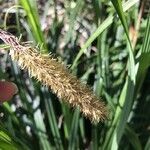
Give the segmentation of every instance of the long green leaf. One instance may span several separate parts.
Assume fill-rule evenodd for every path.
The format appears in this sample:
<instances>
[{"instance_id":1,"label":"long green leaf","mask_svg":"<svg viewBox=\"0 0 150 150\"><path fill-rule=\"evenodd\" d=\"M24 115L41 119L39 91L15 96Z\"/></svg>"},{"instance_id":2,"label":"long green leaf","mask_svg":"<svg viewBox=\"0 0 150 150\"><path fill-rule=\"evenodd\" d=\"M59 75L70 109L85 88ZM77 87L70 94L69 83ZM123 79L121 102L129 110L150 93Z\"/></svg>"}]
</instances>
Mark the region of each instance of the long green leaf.
<instances>
[{"instance_id":1,"label":"long green leaf","mask_svg":"<svg viewBox=\"0 0 150 150\"><path fill-rule=\"evenodd\" d=\"M125 18L122 5L121 2L121 0L111 0L111 1L113 4L119 17L119 19L120 19L123 26L126 34L128 47L129 55L129 62L128 73L131 79L135 84L135 64L134 60L133 51L131 43L129 36L128 30L127 23L125 19Z\"/></svg>"},{"instance_id":2,"label":"long green leaf","mask_svg":"<svg viewBox=\"0 0 150 150\"><path fill-rule=\"evenodd\" d=\"M52 134L53 135L56 148L60 150L63 150L63 147L59 131L58 125L56 120L56 116L54 110L52 100L50 97L50 93L49 95L47 90L48 89L44 90L44 93L45 97L48 97L44 99L45 101L45 105L47 113L50 126Z\"/></svg>"},{"instance_id":3,"label":"long green leaf","mask_svg":"<svg viewBox=\"0 0 150 150\"><path fill-rule=\"evenodd\" d=\"M32 33L34 38L36 42L37 43L38 43L43 46L43 52L48 53L47 47L45 41L46 41L43 34L41 30L41 26L40 24L39 17L37 9L36 1L28 0L20 0L20 2L22 6L26 12L28 18L28 22L31 28L31 33Z\"/></svg>"},{"instance_id":4,"label":"long green leaf","mask_svg":"<svg viewBox=\"0 0 150 150\"><path fill-rule=\"evenodd\" d=\"M141 53L140 57L137 59L139 60L138 63L139 67L138 68L137 77L136 81L137 79L136 88L136 93L135 93L137 96L137 93L141 87L142 84L148 68L150 65L150 35L149 37L150 29L150 16L148 16L148 18L146 30L144 35L145 35L144 37L142 46L140 51Z\"/></svg>"},{"instance_id":5,"label":"long green leaf","mask_svg":"<svg viewBox=\"0 0 150 150\"><path fill-rule=\"evenodd\" d=\"M74 113L72 121L71 130L70 134L69 143L68 150L75 150L77 145L76 142L77 144L77 140L78 136L77 133L78 129L79 117L80 112L78 108L77 108Z\"/></svg>"}]
</instances>

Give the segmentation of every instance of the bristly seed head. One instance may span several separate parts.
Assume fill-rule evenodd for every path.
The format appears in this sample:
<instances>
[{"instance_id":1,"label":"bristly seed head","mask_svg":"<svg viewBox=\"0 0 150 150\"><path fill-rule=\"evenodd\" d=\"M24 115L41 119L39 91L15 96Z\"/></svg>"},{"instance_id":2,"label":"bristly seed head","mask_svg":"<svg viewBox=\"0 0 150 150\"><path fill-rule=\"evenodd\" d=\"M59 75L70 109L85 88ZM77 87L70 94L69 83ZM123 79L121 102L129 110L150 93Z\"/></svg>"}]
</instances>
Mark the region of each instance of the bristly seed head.
<instances>
[{"instance_id":1,"label":"bristly seed head","mask_svg":"<svg viewBox=\"0 0 150 150\"><path fill-rule=\"evenodd\" d=\"M40 54L35 48L31 48L24 46L20 45L16 37L15 37L0 29L0 38L14 49L10 50L10 54L12 59L18 62L22 69L27 69L30 75L47 86L50 87L53 92L56 93L59 98L65 101L74 107L78 107L85 117L89 118L91 121L96 123L100 121L102 121L107 117L108 113L107 109L104 103L97 98L93 93L89 87L84 84L81 83L74 75L70 74L68 69L61 63L56 59L52 58L52 56L44 55ZM23 48L24 50L23 51L19 48Z\"/></svg>"}]
</instances>

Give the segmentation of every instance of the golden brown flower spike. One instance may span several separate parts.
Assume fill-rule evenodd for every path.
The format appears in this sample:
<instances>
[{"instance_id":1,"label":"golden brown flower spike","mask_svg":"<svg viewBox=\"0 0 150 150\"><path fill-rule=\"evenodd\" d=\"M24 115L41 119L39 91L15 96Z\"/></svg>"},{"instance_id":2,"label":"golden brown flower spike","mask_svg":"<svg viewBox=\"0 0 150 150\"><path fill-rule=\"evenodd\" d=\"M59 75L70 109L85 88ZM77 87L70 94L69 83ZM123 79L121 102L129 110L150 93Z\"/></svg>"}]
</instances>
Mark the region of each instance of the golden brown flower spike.
<instances>
[{"instance_id":1,"label":"golden brown flower spike","mask_svg":"<svg viewBox=\"0 0 150 150\"><path fill-rule=\"evenodd\" d=\"M69 73L68 69L61 63L57 61L58 60L51 57L53 56L39 54L37 50L33 48L20 45L17 38L10 34L2 30L0 30L0 38L5 42L11 46L10 54L12 59L18 62L22 69L27 69L29 73L32 77L34 77L45 85L51 88L54 93L56 93L59 98L62 99L71 105L71 106L76 107L78 106L83 115L88 118L93 122L97 122L102 121L107 117L107 109L104 103L97 98L93 93L89 87L81 83L76 77ZM7 39L4 38L7 37Z\"/></svg>"}]
</instances>

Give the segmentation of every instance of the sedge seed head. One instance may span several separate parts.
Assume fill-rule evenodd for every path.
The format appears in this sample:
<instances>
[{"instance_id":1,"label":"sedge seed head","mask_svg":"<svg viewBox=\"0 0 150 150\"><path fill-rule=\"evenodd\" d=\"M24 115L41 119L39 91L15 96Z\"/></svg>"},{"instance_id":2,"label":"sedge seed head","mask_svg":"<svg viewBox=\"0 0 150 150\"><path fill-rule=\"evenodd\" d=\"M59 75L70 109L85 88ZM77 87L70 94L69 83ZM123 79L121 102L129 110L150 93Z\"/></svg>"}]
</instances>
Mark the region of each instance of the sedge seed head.
<instances>
[{"instance_id":1,"label":"sedge seed head","mask_svg":"<svg viewBox=\"0 0 150 150\"><path fill-rule=\"evenodd\" d=\"M28 71L30 75L30 76L35 78L43 84L51 88L52 91L61 99L68 103L73 107L78 107L85 117L89 118L92 122L97 122L102 121L107 117L108 113L107 109L104 103L96 97L88 86L80 82L75 76L70 73L68 69L64 66L65 65L56 59L55 59L50 55L45 55L41 54L34 48L18 45L18 41L16 41L17 45L13 44L12 42L16 40L17 38L13 36L10 36L10 38L14 38L10 40L9 40L9 35L7 35L7 42L3 36L2 40L14 48L10 50L10 54L12 59L18 62L19 66L23 69L29 70ZM4 36L8 32L4 32L2 35L2 30L0 30L0 35Z\"/></svg>"}]
</instances>

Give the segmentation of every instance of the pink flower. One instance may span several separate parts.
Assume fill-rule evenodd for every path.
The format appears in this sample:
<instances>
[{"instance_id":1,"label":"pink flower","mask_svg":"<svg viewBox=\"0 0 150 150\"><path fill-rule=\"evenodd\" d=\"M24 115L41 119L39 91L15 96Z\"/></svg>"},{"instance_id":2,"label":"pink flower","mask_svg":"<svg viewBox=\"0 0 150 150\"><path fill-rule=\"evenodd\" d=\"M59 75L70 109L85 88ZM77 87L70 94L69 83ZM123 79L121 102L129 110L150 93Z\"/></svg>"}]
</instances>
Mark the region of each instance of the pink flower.
<instances>
[{"instance_id":1,"label":"pink flower","mask_svg":"<svg viewBox=\"0 0 150 150\"><path fill-rule=\"evenodd\" d=\"M11 99L18 91L18 89L16 85L14 83L6 81L0 81L0 103L2 103L6 101Z\"/></svg>"}]
</instances>

